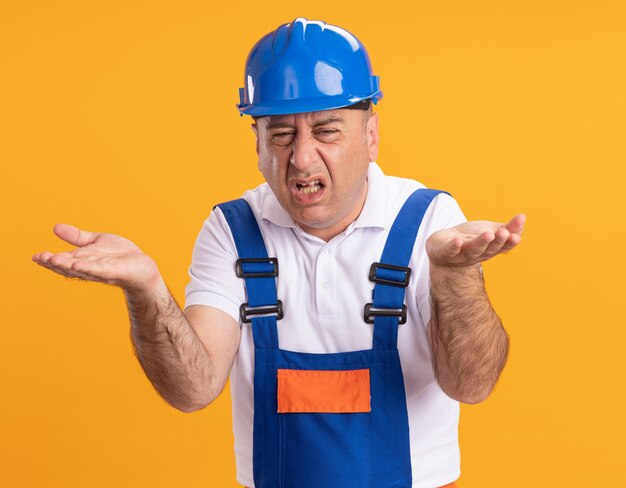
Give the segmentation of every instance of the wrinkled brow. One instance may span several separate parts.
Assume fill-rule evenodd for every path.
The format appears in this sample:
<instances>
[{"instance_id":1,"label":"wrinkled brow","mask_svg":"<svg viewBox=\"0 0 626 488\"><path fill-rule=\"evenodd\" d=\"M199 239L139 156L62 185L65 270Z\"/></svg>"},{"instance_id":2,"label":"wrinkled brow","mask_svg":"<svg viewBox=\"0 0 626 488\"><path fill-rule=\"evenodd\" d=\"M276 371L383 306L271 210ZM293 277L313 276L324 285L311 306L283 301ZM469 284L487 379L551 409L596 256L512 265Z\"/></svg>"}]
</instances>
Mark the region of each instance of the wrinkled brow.
<instances>
[{"instance_id":1,"label":"wrinkled brow","mask_svg":"<svg viewBox=\"0 0 626 488\"><path fill-rule=\"evenodd\" d=\"M316 121L311 126L315 127L324 125L335 122L336 123L344 123L345 121L342 117L335 115ZM295 127L295 124L279 120L271 121L271 115L268 119L267 127L268 129L279 128L290 128Z\"/></svg>"}]
</instances>

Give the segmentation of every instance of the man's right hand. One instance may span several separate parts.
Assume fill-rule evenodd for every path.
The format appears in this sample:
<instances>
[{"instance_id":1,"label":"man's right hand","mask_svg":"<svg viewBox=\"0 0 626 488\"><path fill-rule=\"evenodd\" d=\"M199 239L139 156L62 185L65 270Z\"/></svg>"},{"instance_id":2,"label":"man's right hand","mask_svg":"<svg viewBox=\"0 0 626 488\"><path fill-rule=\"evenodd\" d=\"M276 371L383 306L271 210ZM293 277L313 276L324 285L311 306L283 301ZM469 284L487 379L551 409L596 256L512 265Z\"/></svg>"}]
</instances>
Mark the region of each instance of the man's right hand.
<instances>
[{"instance_id":1,"label":"man's right hand","mask_svg":"<svg viewBox=\"0 0 626 488\"><path fill-rule=\"evenodd\" d=\"M53 231L59 238L77 247L71 251L58 253L44 252L33 255L32 259L38 264L64 276L73 277L116 285L130 291L137 291L148 290L155 286L159 283L160 275L155 261L150 257L146 255L131 241L115 234L89 232L68 224L56 224Z\"/></svg>"},{"instance_id":2,"label":"man's right hand","mask_svg":"<svg viewBox=\"0 0 626 488\"><path fill-rule=\"evenodd\" d=\"M167 402L181 411L190 412L203 408L214 400L224 388L238 347L241 334L239 324L229 315L221 310L203 305L192 305L183 313L162 279L155 261L144 253L132 242L118 235L85 231L69 224L57 224L54 228L55 235L77 248L56 254L49 252L38 253L32 257L33 261L62 275L124 287L131 323L131 339L135 347L135 352L146 374L156 389Z\"/></svg>"}]
</instances>

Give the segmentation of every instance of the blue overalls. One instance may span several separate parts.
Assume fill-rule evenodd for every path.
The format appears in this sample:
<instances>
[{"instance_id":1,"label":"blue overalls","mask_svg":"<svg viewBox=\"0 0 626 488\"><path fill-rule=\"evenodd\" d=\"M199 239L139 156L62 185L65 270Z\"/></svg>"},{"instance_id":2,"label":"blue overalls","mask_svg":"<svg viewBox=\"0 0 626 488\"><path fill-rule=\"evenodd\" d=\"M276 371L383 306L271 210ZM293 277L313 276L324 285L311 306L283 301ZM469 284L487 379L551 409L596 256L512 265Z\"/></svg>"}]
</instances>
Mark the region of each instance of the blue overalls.
<instances>
[{"instance_id":1,"label":"blue overalls","mask_svg":"<svg viewBox=\"0 0 626 488\"><path fill-rule=\"evenodd\" d=\"M403 291L409 282L411 271L408 267L418 229L428 206L439 190L419 189L409 197L398 214L391 228L379 263L373 263L368 278L374 282L373 303L365 304L363 320L373 324L373 349L339 353L313 354L279 349L277 321L283 317L282 303L277 297L275 278L278 274L278 260L269 257L254 214L245 200L241 199L219 205L232 231L239 257L236 264L236 274L245 280L248 302L240 305L241 322L251 323L255 353L254 394L253 468L255 488L410 488L412 484L408 418L403 378L397 346L398 325L407 322Z\"/></svg>"}]
</instances>

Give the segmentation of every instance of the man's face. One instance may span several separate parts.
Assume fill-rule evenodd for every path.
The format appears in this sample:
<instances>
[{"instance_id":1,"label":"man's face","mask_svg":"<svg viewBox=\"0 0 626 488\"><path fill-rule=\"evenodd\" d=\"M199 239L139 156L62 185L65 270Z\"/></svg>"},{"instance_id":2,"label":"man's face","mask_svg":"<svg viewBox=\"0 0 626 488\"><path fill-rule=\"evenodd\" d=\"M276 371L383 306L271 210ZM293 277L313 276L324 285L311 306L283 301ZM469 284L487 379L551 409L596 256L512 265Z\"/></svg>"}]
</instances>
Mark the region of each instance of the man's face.
<instances>
[{"instance_id":1,"label":"man's face","mask_svg":"<svg viewBox=\"0 0 626 488\"><path fill-rule=\"evenodd\" d=\"M367 192L367 173L369 162L376 160L378 148L378 116L362 110L346 109L337 109L297 114L267 116L258 119L252 127L257 137L258 166L282 206L302 229L327 241L341 232L357 218L364 204Z\"/></svg>"}]
</instances>

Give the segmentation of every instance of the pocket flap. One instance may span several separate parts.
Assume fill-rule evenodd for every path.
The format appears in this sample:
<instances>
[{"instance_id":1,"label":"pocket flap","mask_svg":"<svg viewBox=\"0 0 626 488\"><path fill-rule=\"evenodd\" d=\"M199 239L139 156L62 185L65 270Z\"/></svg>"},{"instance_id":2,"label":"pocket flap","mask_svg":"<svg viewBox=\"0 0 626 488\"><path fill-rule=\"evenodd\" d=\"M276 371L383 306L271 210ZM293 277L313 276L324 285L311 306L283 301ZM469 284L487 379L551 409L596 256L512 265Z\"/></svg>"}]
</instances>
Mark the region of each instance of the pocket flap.
<instances>
[{"instance_id":1,"label":"pocket flap","mask_svg":"<svg viewBox=\"0 0 626 488\"><path fill-rule=\"evenodd\" d=\"M370 369L332 371L328 370L306 370L278 369L278 413L348 413L371 412L370 397Z\"/></svg>"}]
</instances>

